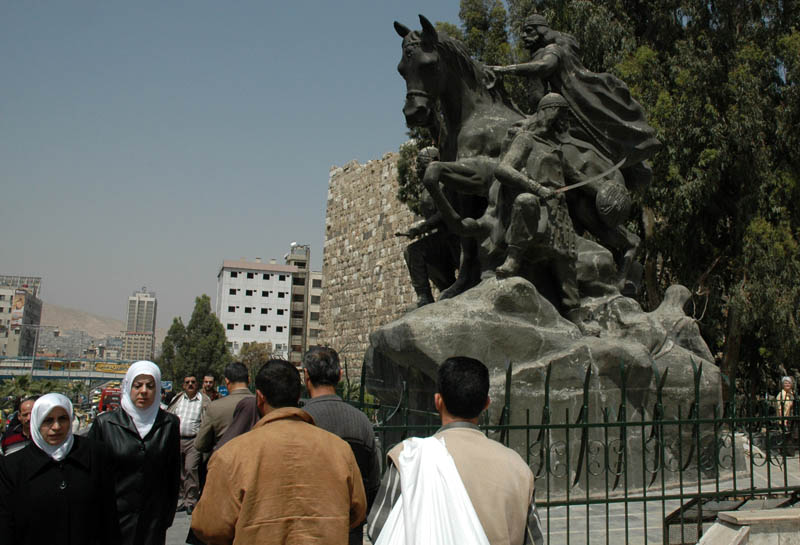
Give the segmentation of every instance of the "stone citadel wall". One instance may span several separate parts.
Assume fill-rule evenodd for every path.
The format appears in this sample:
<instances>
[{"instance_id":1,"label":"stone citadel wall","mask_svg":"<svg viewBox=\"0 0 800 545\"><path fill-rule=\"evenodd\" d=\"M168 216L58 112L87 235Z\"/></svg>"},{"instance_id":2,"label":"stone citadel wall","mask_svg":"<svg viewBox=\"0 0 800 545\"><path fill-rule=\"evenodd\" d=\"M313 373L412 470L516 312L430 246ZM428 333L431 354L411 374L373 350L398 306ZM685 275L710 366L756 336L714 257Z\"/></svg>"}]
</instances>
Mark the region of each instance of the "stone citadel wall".
<instances>
[{"instance_id":1,"label":"stone citadel wall","mask_svg":"<svg viewBox=\"0 0 800 545\"><path fill-rule=\"evenodd\" d=\"M408 275L402 252L409 239L394 236L395 232L406 230L416 220L406 206L397 200L397 153L388 153L379 160L372 160L363 165L353 160L342 167L335 167L330 170L326 218L326 231L323 255L323 271L324 287L320 309L321 334L319 341L336 349L347 363L350 379L358 380L364 353L368 346L368 336L372 330L397 318L416 300Z\"/></svg>"}]
</instances>

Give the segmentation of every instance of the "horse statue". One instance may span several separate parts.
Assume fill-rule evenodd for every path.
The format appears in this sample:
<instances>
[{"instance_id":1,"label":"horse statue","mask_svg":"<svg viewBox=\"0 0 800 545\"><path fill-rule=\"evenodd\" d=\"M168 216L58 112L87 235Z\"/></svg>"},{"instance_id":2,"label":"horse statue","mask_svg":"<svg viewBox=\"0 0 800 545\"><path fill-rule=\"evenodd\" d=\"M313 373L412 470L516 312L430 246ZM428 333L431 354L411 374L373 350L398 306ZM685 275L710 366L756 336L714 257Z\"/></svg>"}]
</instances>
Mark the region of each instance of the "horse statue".
<instances>
[{"instance_id":1,"label":"horse statue","mask_svg":"<svg viewBox=\"0 0 800 545\"><path fill-rule=\"evenodd\" d=\"M493 269L502 252L503 220L479 224L472 220L487 217L487 198L491 217L509 214L492 208L503 208L502 196L490 195L496 167L512 136L525 122L526 116L511 100L494 70L471 58L462 43L436 31L428 19L419 15L422 31L413 31L398 22L393 24L402 41L403 55L397 69L406 81L407 91L403 111L408 127L428 127L438 140L441 161L431 163L422 179L449 230L460 236L462 257L457 282L442 292L440 298L452 297L477 284L482 273ZM613 253L619 274L618 284L627 295L635 291L639 281L630 277L631 266L639 248L639 238L624 227L631 202L622 183L605 183L601 179L569 194L570 212L579 234L586 230ZM589 178L603 171L609 180L622 178L619 172L606 172L611 162L587 142L573 141L571 162ZM444 121L441 125L436 118L437 100Z\"/></svg>"},{"instance_id":2,"label":"horse statue","mask_svg":"<svg viewBox=\"0 0 800 545\"><path fill-rule=\"evenodd\" d=\"M403 55L397 69L408 85L403 112L408 126L432 128L438 125L435 121L437 101L443 117L437 140L441 161L430 163L423 180L447 225L454 233L458 217L479 218L484 212L494 170L502 151L502 144L512 126L526 117L513 103L490 69L471 58L462 43L436 31L428 19L420 15L422 31L413 31L397 22L393 26L402 39ZM461 236L461 263L458 276L454 284L442 292L441 298L452 297L477 284L480 278L476 237ZM444 184L446 193L440 188L439 183Z\"/></svg>"}]
</instances>

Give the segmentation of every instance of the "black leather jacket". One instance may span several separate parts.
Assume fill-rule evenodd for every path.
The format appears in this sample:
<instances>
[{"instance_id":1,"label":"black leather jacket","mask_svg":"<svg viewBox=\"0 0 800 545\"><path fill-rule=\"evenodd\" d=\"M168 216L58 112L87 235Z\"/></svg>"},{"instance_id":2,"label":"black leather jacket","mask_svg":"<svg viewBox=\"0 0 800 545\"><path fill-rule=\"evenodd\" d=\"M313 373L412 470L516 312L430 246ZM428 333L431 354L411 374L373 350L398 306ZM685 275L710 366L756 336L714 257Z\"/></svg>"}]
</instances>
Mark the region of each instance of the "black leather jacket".
<instances>
[{"instance_id":1,"label":"black leather jacket","mask_svg":"<svg viewBox=\"0 0 800 545\"><path fill-rule=\"evenodd\" d=\"M176 509L180 477L180 444L179 421L175 415L159 410L153 426L145 438L141 439L131 419L120 407L112 412L100 414L95 420L87 436L109 446L115 463L115 490L124 544L161 543L166 530L172 523Z\"/></svg>"}]
</instances>

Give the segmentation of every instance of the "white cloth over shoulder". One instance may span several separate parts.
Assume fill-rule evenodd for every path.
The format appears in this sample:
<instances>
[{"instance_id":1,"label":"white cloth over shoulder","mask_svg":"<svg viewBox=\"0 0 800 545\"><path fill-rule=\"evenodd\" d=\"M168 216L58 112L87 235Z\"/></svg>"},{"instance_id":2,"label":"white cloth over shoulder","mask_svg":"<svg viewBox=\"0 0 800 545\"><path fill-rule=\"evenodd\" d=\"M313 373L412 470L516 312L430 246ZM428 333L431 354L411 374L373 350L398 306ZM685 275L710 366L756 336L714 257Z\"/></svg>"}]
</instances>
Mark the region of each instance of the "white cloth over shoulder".
<instances>
[{"instance_id":1,"label":"white cloth over shoulder","mask_svg":"<svg viewBox=\"0 0 800 545\"><path fill-rule=\"evenodd\" d=\"M444 438L429 437L425 438L413 438L406 440L398 459L401 488L401 495L389 514L375 545L490 545L450 454L446 448Z\"/></svg>"}]
</instances>

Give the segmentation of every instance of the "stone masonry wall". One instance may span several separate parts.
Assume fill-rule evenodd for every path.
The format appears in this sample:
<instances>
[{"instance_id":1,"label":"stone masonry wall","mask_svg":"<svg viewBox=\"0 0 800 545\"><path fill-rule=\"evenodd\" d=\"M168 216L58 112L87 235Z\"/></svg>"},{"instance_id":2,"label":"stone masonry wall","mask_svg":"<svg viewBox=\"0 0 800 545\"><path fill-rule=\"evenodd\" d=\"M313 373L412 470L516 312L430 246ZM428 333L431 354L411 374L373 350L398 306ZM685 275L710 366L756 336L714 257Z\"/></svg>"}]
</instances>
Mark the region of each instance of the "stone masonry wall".
<instances>
[{"instance_id":1,"label":"stone masonry wall","mask_svg":"<svg viewBox=\"0 0 800 545\"><path fill-rule=\"evenodd\" d=\"M406 230L416 220L406 206L397 200L397 153L388 153L379 160L372 160L363 165L353 160L342 167L332 167L329 176L329 186L326 217L326 233L323 254L324 289L320 307L321 343L334 347L347 362L350 379L358 380L364 353L368 346L368 335L372 330L397 318L416 300L408 275L402 252L409 239L393 236L397 232Z\"/></svg>"}]
</instances>

